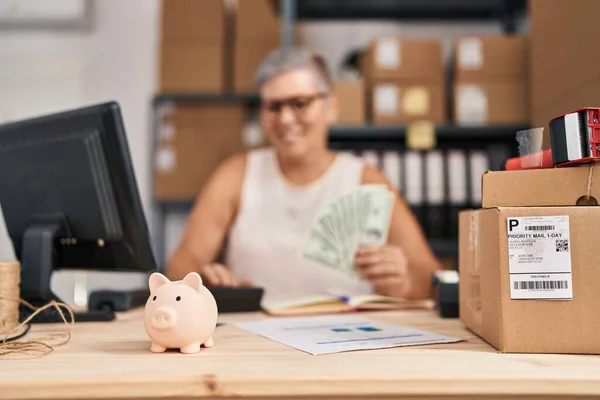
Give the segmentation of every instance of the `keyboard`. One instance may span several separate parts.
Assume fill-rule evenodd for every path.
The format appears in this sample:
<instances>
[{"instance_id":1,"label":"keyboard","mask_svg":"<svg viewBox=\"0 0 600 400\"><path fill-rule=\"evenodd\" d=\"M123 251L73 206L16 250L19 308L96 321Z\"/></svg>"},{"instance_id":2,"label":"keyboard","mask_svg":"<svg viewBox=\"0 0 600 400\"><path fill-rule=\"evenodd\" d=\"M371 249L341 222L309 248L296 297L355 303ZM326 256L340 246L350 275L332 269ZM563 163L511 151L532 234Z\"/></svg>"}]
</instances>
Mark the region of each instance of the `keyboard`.
<instances>
[{"instance_id":1,"label":"keyboard","mask_svg":"<svg viewBox=\"0 0 600 400\"><path fill-rule=\"evenodd\" d=\"M149 289L138 289L125 291L101 290L92 292L89 298L87 311L74 313L76 322L111 321L115 319L115 312L123 312L144 306L149 296ZM220 287L207 288L213 295L216 301L219 313L252 312L261 311L261 302L264 292L263 288L257 287L246 288ZM32 323L63 323L62 319L56 308L52 307L39 313L33 318ZM23 306L20 310L20 321L24 321L33 312ZM66 310L62 309L68 322L70 322L70 316Z\"/></svg>"},{"instance_id":2,"label":"keyboard","mask_svg":"<svg viewBox=\"0 0 600 400\"><path fill-rule=\"evenodd\" d=\"M261 311L261 301L264 293L264 289L259 287L252 287L248 288L244 287L218 287L210 288L209 286L208 290L212 293L216 300L219 313L252 312Z\"/></svg>"},{"instance_id":3,"label":"keyboard","mask_svg":"<svg viewBox=\"0 0 600 400\"><path fill-rule=\"evenodd\" d=\"M257 287L207 287L216 300L219 313L248 312L260 311L260 305L264 292L263 288ZM139 290L121 291L114 291L108 290L96 291L91 293L88 306L90 310L95 310L100 311L104 309L120 312L144 306L149 296L149 289L137 289Z\"/></svg>"},{"instance_id":4,"label":"keyboard","mask_svg":"<svg viewBox=\"0 0 600 400\"><path fill-rule=\"evenodd\" d=\"M82 322L93 321L98 322L111 321L115 319L114 313L109 310L91 310L84 312L74 312L75 322ZM35 315L31 321L32 324L47 323L64 323L63 319L55 307L51 307L46 309ZM19 316L19 321L23 322L26 319L33 313L30 309L20 309ZM70 315L66 309L61 308L67 322L71 323Z\"/></svg>"}]
</instances>

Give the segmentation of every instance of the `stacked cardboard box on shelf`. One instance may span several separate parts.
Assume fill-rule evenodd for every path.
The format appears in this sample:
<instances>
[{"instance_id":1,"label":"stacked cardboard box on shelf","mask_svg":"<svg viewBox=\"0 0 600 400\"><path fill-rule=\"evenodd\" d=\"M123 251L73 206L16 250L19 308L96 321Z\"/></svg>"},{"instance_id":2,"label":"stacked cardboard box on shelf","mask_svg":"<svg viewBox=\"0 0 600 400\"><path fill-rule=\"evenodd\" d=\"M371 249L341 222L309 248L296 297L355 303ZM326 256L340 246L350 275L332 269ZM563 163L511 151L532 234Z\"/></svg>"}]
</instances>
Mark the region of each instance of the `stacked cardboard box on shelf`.
<instances>
[{"instance_id":1,"label":"stacked cardboard box on shelf","mask_svg":"<svg viewBox=\"0 0 600 400\"><path fill-rule=\"evenodd\" d=\"M600 208L596 206L575 206L588 195L597 198L600 194L600 184L598 167L592 172L591 167L578 167L532 170L488 172L483 175L482 209L461 211L459 234L460 320L471 330L502 352L511 353L551 353L600 354L600 320L596 311L600 296L600 254L597 250L597 227L600 222Z\"/></svg>"},{"instance_id":2,"label":"stacked cardboard box on shelf","mask_svg":"<svg viewBox=\"0 0 600 400\"><path fill-rule=\"evenodd\" d=\"M509 35L497 36L490 35L462 37L455 43L454 66L454 94L453 107L454 121L460 125L517 124L529 122L529 96L528 39L524 36Z\"/></svg>"},{"instance_id":3,"label":"stacked cardboard box on shelf","mask_svg":"<svg viewBox=\"0 0 600 400\"><path fill-rule=\"evenodd\" d=\"M214 94L229 92L255 93L254 74L259 64L266 55L279 44L279 19L270 0L249 0L237 1L215 0L162 0L159 92ZM262 141L246 136L256 131L248 120L247 106L243 103L208 102L195 104L174 103L162 108L158 122L159 128L155 157L155 196L162 200L188 200L198 195L212 172L228 157L247 148L262 145Z\"/></svg>"},{"instance_id":4,"label":"stacked cardboard box on shelf","mask_svg":"<svg viewBox=\"0 0 600 400\"><path fill-rule=\"evenodd\" d=\"M271 0L237 0L236 4L235 17L235 24L233 36L233 90L242 93L246 92L255 93L257 89L254 78L256 70L263 59L273 50L280 46L280 19Z\"/></svg>"},{"instance_id":5,"label":"stacked cardboard box on shelf","mask_svg":"<svg viewBox=\"0 0 600 400\"><path fill-rule=\"evenodd\" d=\"M361 69L367 84L369 118L375 124L390 124L407 123L419 120L426 120L437 123L444 123L446 119L446 92L442 44L439 40L390 37L380 37L373 40L362 60Z\"/></svg>"},{"instance_id":6,"label":"stacked cardboard box on shelf","mask_svg":"<svg viewBox=\"0 0 600 400\"><path fill-rule=\"evenodd\" d=\"M334 82L334 91L339 101L340 113L337 123L344 125L357 125L364 124L366 120L365 87L364 80L360 79L347 79Z\"/></svg>"},{"instance_id":7,"label":"stacked cardboard box on shelf","mask_svg":"<svg viewBox=\"0 0 600 400\"><path fill-rule=\"evenodd\" d=\"M595 107L600 105L600 76L598 69L600 54L589 49L595 48L597 38L600 33L600 26L597 22L597 16L600 12L600 2L593 0L580 0L574 3L557 0L528 0L531 46L531 98L532 124L536 127L547 127L550 120L563 114L587 106ZM546 135L544 148L549 148L549 141Z\"/></svg>"},{"instance_id":8,"label":"stacked cardboard box on shelf","mask_svg":"<svg viewBox=\"0 0 600 400\"><path fill-rule=\"evenodd\" d=\"M225 66L226 62L226 10L222 0L171 0L162 2L159 74L159 92L193 92L216 93L224 91L226 86Z\"/></svg>"},{"instance_id":9,"label":"stacked cardboard box on shelf","mask_svg":"<svg viewBox=\"0 0 600 400\"><path fill-rule=\"evenodd\" d=\"M219 164L231 155L244 150L245 144L243 137L244 127L246 123L246 109L238 104L209 104L195 105L191 104L164 108L160 115L158 141L156 145L155 164L155 196L162 200L186 200L195 198L203 187L210 175Z\"/></svg>"},{"instance_id":10,"label":"stacked cardboard box on shelf","mask_svg":"<svg viewBox=\"0 0 600 400\"><path fill-rule=\"evenodd\" d=\"M256 93L254 78L257 67L268 53L279 46L280 36L280 19L272 0L246 0L242 1L212 0L162 0L160 67L159 92L181 92L220 93L231 90L242 93ZM296 26L296 39L301 40L300 27Z\"/></svg>"}]
</instances>

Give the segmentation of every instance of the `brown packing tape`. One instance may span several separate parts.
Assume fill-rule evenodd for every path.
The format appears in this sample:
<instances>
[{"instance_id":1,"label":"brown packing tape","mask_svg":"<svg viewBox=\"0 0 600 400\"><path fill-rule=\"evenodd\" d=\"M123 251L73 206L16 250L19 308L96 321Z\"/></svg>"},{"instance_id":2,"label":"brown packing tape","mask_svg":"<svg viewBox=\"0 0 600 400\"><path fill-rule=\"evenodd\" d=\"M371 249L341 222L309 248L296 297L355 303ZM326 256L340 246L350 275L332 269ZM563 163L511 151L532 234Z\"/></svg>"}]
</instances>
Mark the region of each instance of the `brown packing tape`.
<instances>
[{"instance_id":1,"label":"brown packing tape","mask_svg":"<svg viewBox=\"0 0 600 400\"><path fill-rule=\"evenodd\" d=\"M469 224L469 250L472 260L470 273L471 277L471 285L470 306L473 312L474 322L477 326L479 330L482 328L482 312L481 289L479 242L479 225L480 221L478 212L475 212L470 215Z\"/></svg>"},{"instance_id":2,"label":"brown packing tape","mask_svg":"<svg viewBox=\"0 0 600 400\"><path fill-rule=\"evenodd\" d=\"M459 285L459 313L461 322L479 336L482 332L482 326L476 315L476 311L480 310L480 299L473 296L476 295L479 284L474 284L475 275L473 271L475 267L476 259L475 246L476 240L473 235L474 231L474 224L475 220L478 216L479 211L475 210L464 210L459 213L459 246L460 250L458 255L460 284Z\"/></svg>"}]
</instances>

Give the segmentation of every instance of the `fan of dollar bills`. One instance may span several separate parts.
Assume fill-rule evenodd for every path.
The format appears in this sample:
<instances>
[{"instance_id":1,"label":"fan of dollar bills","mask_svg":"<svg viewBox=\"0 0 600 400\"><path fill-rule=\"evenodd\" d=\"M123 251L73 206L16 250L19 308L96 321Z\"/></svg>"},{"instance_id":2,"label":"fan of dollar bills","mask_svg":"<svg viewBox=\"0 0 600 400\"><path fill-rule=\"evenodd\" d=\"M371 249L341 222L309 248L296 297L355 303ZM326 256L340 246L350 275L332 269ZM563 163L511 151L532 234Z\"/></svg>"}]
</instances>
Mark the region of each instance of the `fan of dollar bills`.
<instances>
[{"instance_id":1,"label":"fan of dollar bills","mask_svg":"<svg viewBox=\"0 0 600 400\"><path fill-rule=\"evenodd\" d=\"M395 196L385 185L361 185L358 189L343 196L327 206L317 220L304 250L304 256L327 267L336 269L358 279L358 275L354 263L355 255L360 246L384 245L387 241L388 233Z\"/></svg>"}]
</instances>

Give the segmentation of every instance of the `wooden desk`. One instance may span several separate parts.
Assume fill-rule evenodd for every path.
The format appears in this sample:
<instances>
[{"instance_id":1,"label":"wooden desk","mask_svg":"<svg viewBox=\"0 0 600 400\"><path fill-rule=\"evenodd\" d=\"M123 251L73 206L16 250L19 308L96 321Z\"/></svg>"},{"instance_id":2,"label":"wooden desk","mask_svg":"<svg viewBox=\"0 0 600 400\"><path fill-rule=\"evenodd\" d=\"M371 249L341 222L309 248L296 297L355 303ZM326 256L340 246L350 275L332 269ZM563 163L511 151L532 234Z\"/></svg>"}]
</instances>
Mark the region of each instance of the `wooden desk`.
<instances>
[{"instance_id":1,"label":"wooden desk","mask_svg":"<svg viewBox=\"0 0 600 400\"><path fill-rule=\"evenodd\" d=\"M120 315L118 321L110 323L82 323L76 326L70 343L41 358L0 359L0 399L111 399L146 398L183 399L205 397L296 397L315 399L332 397L379 398L497 398L503 395L530 395L535 399L563 395L573 398L577 395L600 396L600 356L540 355L502 355L464 329L458 320L443 320L431 312L389 312L364 314L369 317L466 339L461 343L352 352L330 355L312 356L227 324L217 328L214 347L193 355L186 355L175 352L155 354L149 352L149 341L144 332L140 311ZM221 322L259 318L260 314L222 315ZM40 331L49 330L50 326L36 325L27 337L32 339Z\"/></svg>"}]
</instances>

